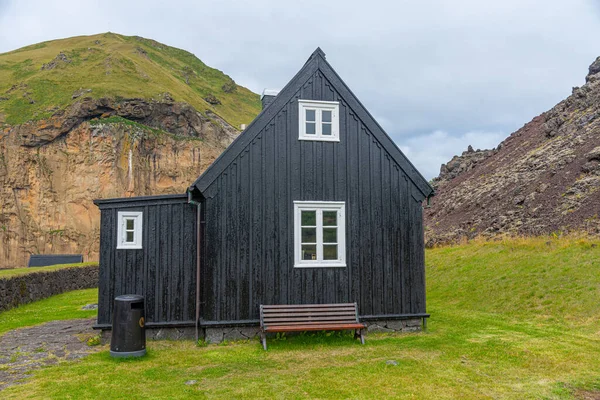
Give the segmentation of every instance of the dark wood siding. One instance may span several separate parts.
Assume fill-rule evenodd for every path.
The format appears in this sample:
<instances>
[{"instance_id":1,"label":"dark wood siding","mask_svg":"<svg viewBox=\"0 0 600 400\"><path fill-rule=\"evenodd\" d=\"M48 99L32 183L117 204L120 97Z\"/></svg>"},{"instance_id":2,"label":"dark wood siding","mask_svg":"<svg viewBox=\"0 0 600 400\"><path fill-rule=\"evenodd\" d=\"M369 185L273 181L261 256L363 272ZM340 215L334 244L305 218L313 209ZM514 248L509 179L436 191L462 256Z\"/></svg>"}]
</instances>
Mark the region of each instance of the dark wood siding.
<instances>
[{"instance_id":1,"label":"dark wood siding","mask_svg":"<svg viewBox=\"0 0 600 400\"><path fill-rule=\"evenodd\" d=\"M139 294L145 296L146 319L149 326L153 324L188 323L193 324L195 319L196 266L196 206L187 203L186 196L159 196L146 199L140 198L104 201L98 201L101 211L99 298L98 325L111 324L113 298L122 294ZM143 211L143 229L142 250L117 250L117 212L124 211Z\"/></svg>"},{"instance_id":2,"label":"dark wood siding","mask_svg":"<svg viewBox=\"0 0 600 400\"><path fill-rule=\"evenodd\" d=\"M294 97L204 191L205 227L203 234L201 280L203 299L201 317L204 323L258 320L259 304L283 304L357 302L362 316L378 317L425 313L424 256L421 200L423 196L401 168L321 72L317 70ZM293 217L293 202L297 200L346 202L346 268L294 268ZM340 101L340 143L298 140L298 99Z\"/></svg>"}]
</instances>

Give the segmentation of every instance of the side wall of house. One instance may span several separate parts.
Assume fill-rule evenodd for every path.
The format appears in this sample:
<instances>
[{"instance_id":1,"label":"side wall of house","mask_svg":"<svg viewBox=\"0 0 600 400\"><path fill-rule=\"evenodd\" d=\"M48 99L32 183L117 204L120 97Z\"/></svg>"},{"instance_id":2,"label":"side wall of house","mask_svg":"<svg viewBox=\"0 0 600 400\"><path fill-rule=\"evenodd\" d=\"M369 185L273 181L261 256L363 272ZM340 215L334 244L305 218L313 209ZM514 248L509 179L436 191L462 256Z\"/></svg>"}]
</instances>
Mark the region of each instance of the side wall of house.
<instances>
[{"instance_id":1,"label":"side wall of house","mask_svg":"<svg viewBox=\"0 0 600 400\"><path fill-rule=\"evenodd\" d=\"M358 302L361 316L375 318L425 313L424 252L421 200L423 196L365 125L318 70L286 106L257 137L204 192L204 219L201 278L202 299L201 314L203 324L233 321L256 321L259 317L259 304L280 304ZM347 268L294 268L293 204L295 200L346 201L346 250ZM340 143L298 140L298 99L340 101Z\"/></svg>"},{"instance_id":2,"label":"side wall of house","mask_svg":"<svg viewBox=\"0 0 600 400\"><path fill-rule=\"evenodd\" d=\"M145 296L146 321L148 326L156 326L176 324L194 324L195 317L196 269L196 206L188 204L186 196L158 196L150 199L138 198L104 201L99 202L101 213L99 290L98 326L111 325L113 301L116 296L124 294L139 294ZM143 211L142 249L117 249L117 216L119 211Z\"/></svg>"}]
</instances>

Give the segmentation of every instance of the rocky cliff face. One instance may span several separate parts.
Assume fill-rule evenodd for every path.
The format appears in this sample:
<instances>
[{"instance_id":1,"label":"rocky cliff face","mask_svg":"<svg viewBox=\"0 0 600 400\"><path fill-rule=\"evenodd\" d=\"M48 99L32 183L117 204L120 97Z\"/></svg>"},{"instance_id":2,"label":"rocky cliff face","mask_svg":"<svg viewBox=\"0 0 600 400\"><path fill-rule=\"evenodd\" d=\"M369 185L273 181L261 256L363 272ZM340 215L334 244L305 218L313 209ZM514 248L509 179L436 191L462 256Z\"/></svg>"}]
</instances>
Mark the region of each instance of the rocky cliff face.
<instances>
[{"instance_id":1,"label":"rocky cliff face","mask_svg":"<svg viewBox=\"0 0 600 400\"><path fill-rule=\"evenodd\" d=\"M434 180L438 193L432 200L432 206L425 209L426 227L426 240L430 244L451 242L465 237L469 238L481 235L489 237L501 234L515 234L534 235L575 231L583 231L593 234L600 234L600 108L600 57L590 66L585 86L573 88L573 94L547 112L537 117L503 141L495 150L479 152L468 151L443 166L439 177Z\"/></svg>"},{"instance_id":2,"label":"rocky cliff face","mask_svg":"<svg viewBox=\"0 0 600 400\"><path fill-rule=\"evenodd\" d=\"M84 98L48 119L5 128L0 135L0 268L25 266L31 253L83 253L86 261L98 260L99 213L92 199L131 196L182 193L237 135L237 131L213 113L202 115L186 104L172 101L168 94L155 101L135 99L118 100L107 98L96 99Z\"/></svg>"}]
</instances>

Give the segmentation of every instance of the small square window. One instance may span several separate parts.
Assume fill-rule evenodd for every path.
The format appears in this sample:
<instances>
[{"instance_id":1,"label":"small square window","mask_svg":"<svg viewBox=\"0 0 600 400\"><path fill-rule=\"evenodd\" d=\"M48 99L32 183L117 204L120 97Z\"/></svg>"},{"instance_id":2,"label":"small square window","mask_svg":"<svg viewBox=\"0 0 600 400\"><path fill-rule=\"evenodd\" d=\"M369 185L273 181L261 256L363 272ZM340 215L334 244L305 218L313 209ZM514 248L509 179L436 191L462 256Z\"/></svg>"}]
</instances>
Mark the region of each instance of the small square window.
<instances>
[{"instance_id":1,"label":"small square window","mask_svg":"<svg viewBox=\"0 0 600 400\"><path fill-rule=\"evenodd\" d=\"M142 249L142 230L143 216L142 212L118 212L117 239L117 249Z\"/></svg>"},{"instance_id":2,"label":"small square window","mask_svg":"<svg viewBox=\"0 0 600 400\"><path fill-rule=\"evenodd\" d=\"M294 201L295 225L295 267L345 267L345 202L316 202Z\"/></svg>"},{"instance_id":3,"label":"small square window","mask_svg":"<svg viewBox=\"0 0 600 400\"><path fill-rule=\"evenodd\" d=\"M299 140L339 141L339 102L303 100L299 100L299 114L300 118L299 125Z\"/></svg>"}]
</instances>

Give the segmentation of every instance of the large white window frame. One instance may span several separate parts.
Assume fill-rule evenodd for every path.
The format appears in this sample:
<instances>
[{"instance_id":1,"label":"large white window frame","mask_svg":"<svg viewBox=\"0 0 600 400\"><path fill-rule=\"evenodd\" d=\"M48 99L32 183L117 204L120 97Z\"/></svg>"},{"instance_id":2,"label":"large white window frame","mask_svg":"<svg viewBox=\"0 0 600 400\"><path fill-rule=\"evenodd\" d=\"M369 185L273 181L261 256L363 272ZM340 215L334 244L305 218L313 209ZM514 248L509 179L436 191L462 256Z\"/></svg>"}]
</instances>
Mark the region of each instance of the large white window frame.
<instances>
[{"instance_id":1,"label":"large white window frame","mask_svg":"<svg viewBox=\"0 0 600 400\"><path fill-rule=\"evenodd\" d=\"M117 229L117 249L142 249L143 212L139 211L119 211L117 221L118 222Z\"/></svg>"},{"instance_id":2,"label":"large white window frame","mask_svg":"<svg viewBox=\"0 0 600 400\"><path fill-rule=\"evenodd\" d=\"M325 141L340 142L339 121L339 102L335 101L298 100L299 106L299 140ZM307 119L307 111L314 111L314 119ZM307 132L307 125L314 126L314 133ZM327 118L324 118L324 112L329 113L331 121L327 121ZM331 130L331 134L326 134L326 126Z\"/></svg>"},{"instance_id":3,"label":"large white window frame","mask_svg":"<svg viewBox=\"0 0 600 400\"><path fill-rule=\"evenodd\" d=\"M346 223L345 212L345 202L323 201L294 201L294 226L295 268L336 267L346 267L346 236L345 227ZM316 258L309 260L303 259L302 244L302 228L308 229L316 227ZM315 211L316 215L316 222L313 226L302 226L302 211ZM328 225L324 226L323 215L324 211L337 211L336 226ZM324 260L324 246L331 246L337 245L337 260ZM324 233L324 229L333 229L337 229L336 234L336 242L324 243L323 239Z\"/></svg>"}]
</instances>

